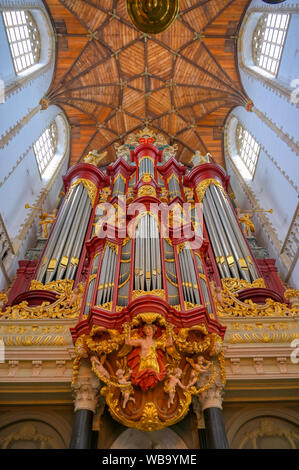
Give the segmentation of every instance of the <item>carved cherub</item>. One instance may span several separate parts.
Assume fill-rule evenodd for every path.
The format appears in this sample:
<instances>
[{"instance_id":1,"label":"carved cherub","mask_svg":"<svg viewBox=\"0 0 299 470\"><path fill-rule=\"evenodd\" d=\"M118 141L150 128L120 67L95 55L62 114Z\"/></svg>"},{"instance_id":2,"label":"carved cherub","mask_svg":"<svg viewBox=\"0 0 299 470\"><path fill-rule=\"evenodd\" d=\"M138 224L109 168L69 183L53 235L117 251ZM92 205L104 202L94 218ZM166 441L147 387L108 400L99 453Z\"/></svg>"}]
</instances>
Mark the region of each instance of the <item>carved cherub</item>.
<instances>
[{"instance_id":1,"label":"carved cherub","mask_svg":"<svg viewBox=\"0 0 299 470\"><path fill-rule=\"evenodd\" d=\"M121 391L123 398L123 402L122 406L125 410L128 402L131 401L135 404L135 398L131 396L134 391L132 384L130 380L127 380L131 377L132 371L131 369L127 374L126 374L124 369L120 368L115 373L119 384L122 385L127 385L127 387L122 387Z\"/></svg>"},{"instance_id":2,"label":"carved cherub","mask_svg":"<svg viewBox=\"0 0 299 470\"><path fill-rule=\"evenodd\" d=\"M199 379L201 373L207 371L211 365L211 361L206 361L203 356L198 356L196 360L196 362L194 362L192 358L186 358L186 361L191 365L192 369L190 379L190 383L189 381L188 388L189 388L196 384L196 383ZM205 361L207 363L204 365Z\"/></svg>"},{"instance_id":3,"label":"carved cherub","mask_svg":"<svg viewBox=\"0 0 299 470\"><path fill-rule=\"evenodd\" d=\"M107 379L110 379L110 375L108 371L106 370L101 361L97 356L93 355L90 359L93 364L94 362L94 364L100 375Z\"/></svg>"},{"instance_id":4,"label":"carved cherub","mask_svg":"<svg viewBox=\"0 0 299 470\"><path fill-rule=\"evenodd\" d=\"M180 379L182 375L182 370L179 368L175 368L173 372L168 372L168 377L169 377L165 384L164 389L167 394L168 392L169 398L168 403L167 405L169 409L173 403L176 391L176 387L178 386L185 390L187 389L187 387L183 385Z\"/></svg>"}]
</instances>

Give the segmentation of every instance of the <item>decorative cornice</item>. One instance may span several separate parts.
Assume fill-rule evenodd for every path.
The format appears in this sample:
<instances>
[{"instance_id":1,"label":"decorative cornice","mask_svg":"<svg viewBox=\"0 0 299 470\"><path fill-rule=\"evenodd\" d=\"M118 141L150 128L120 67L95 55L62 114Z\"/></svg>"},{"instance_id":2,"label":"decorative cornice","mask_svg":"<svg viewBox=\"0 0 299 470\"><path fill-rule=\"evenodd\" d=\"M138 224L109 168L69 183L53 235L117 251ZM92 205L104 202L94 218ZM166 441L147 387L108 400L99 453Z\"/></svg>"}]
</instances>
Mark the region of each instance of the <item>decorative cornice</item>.
<instances>
[{"instance_id":1,"label":"decorative cornice","mask_svg":"<svg viewBox=\"0 0 299 470\"><path fill-rule=\"evenodd\" d=\"M294 138L282 131L282 125L280 128L265 114L257 108L254 105L253 110L253 111L270 129L274 131L279 138L286 143L291 150L298 155L299 155L299 143L294 141Z\"/></svg>"},{"instance_id":2,"label":"decorative cornice","mask_svg":"<svg viewBox=\"0 0 299 470\"><path fill-rule=\"evenodd\" d=\"M0 149L3 149L16 134L18 134L21 129L32 119L35 114L37 114L40 109L39 105L34 108L25 116L15 124L15 126L9 129L6 133L1 135L0 142Z\"/></svg>"}]
</instances>

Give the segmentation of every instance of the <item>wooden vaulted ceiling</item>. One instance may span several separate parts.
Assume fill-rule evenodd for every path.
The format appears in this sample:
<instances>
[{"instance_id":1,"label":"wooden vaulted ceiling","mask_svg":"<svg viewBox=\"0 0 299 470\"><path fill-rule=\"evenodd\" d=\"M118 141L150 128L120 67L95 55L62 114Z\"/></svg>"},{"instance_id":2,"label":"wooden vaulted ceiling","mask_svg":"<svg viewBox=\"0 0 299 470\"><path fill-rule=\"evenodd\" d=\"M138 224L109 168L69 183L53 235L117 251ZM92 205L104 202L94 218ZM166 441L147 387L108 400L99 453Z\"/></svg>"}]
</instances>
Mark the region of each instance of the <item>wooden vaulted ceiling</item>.
<instances>
[{"instance_id":1,"label":"wooden vaulted ceiling","mask_svg":"<svg viewBox=\"0 0 299 470\"><path fill-rule=\"evenodd\" d=\"M236 64L236 41L238 28L250 0L180 0L180 14L171 27L163 33L148 36L135 28L126 12L126 0L46 0L55 27L57 38L57 56L55 74L48 96L49 102L61 106L67 115L71 126L71 150L70 165L77 163L91 150L109 151L103 163L115 160L114 143L122 144L129 133L146 126L163 134L171 144L178 144L177 159L188 164L193 153L198 149L205 153L209 150L217 162L224 165L222 145L223 127L226 117L233 107L244 103L248 99L241 85Z\"/></svg>"}]
</instances>

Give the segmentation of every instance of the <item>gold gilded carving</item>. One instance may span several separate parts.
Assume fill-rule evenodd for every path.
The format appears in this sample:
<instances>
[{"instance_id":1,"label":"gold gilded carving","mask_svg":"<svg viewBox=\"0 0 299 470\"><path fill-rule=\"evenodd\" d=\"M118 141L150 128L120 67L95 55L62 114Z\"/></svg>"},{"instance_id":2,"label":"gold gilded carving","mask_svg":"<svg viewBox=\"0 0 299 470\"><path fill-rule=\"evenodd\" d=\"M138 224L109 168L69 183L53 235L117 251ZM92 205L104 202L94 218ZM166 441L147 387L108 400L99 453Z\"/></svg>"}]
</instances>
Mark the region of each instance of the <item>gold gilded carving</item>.
<instances>
[{"instance_id":1,"label":"gold gilded carving","mask_svg":"<svg viewBox=\"0 0 299 470\"><path fill-rule=\"evenodd\" d=\"M142 177L142 181L145 183L148 183L152 181L152 177L150 173L144 173Z\"/></svg>"},{"instance_id":2,"label":"gold gilded carving","mask_svg":"<svg viewBox=\"0 0 299 470\"><path fill-rule=\"evenodd\" d=\"M155 289L157 290L148 291L138 290L134 290L132 293L132 299L134 300L142 296L149 295L157 296L163 298L165 301L165 293L164 289Z\"/></svg>"},{"instance_id":3,"label":"gold gilded carving","mask_svg":"<svg viewBox=\"0 0 299 470\"><path fill-rule=\"evenodd\" d=\"M89 359L94 373L105 385L100 392L105 398L112 417L126 426L146 431L158 430L176 423L186 415L193 395L199 395L209 389L215 381L218 361L220 369L223 365L223 356L221 356L222 339L214 333L210 334L204 324L188 328L178 328L167 322L163 316L154 312L147 312L136 315L130 322L124 324L121 331L108 329L94 325L89 335L83 335L76 341L73 381L75 382L78 372L81 358ZM222 376L225 381L225 371Z\"/></svg>"},{"instance_id":4,"label":"gold gilded carving","mask_svg":"<svg viewBox=\"0 0 299 470\"><path fill-rule=\"evenodd\" d=\"M84 158L84 162L87 163L97 166L100 162L102 160L106 157L108 152L106 151L100 154L95 150L91 150Z\"/></svg>"},{"instance_id":5,"label":"gold gilded carving","mask_svg":"<svg viewBox=\"0 0 299 470\"><path fill-rule=\"evenodd\" d=\"M292 306L292 307L296 307L299 308L299 290L297 289L287 289L284 293L284 297L289 301Z\"/></svg>"},{"instance_id":6,"label":"gold gilded carving","mask_svg":"<svg viewBox=\"0 0 299 470\"><path fill-rule=\"evenodd\" d=\"M235 292L246 288L266 288L265 283L263 278L260 278L255 280L251 283L245 280L241 280L236 278L222 278L222 283L224 288L227 289L231 292Z\"/></svg>"},{"instance_id":7,"label":"gold gilded carving","mask_svg":"<svg viewBox=\"0 0 299 470\"><path fill-rule=\"evenodd\" d=\"M250 299L243 300L244 302L238 299L238 290L250 287L254 288L259 287L264 287L264 283L262 279L258 279L251 284L246 281L228 278L222 280L223 286L223 290L222 290L211 283L212 291L217 310L218 316L226 317L253 317L290 316L295 316L299 314L299 306L293 304L290 308L287 304L274 301L273 299L267 298L265 304L256 304Z\"/></svg>"},{"instance_id":8,"label":"gold gilded carving","mask_svg":"<svg viewBox=\"0 0 299 470\"><path fill-rule=\"evenodd\" d=\"M154 187L150 185L144 185L139 188L137 196L140 197L144 196L148 196L157 197L157 195L156 191Z\"/></svg>"},{"instance_id":9,"label":"gold gilded carving","mask_svg":"<svg viewBox=\"0 0 299 470\"><path fill-rule=\"evenodd\" d=\"M40 305L32 307L28 307L28 302L24 301L19 304L7 307L5 311L0 312L0 319L21 319L44 318L66 318L70 319L77 318L80 310L84 288L84 284L82 283L78 284L76 288L72 291L73 281L70 280L54 281L45 285L35 280L31 282L30 289L38 289L54 291L58 293L57 301L50 303L46 300Z\"/></svg>"},{"instance_id":10,"label":"gold gilded carving","mask_svg":"<svg viewBox=\"0 0 299 470\"><path fill-rule=\"evenodd\" d=\"M95 184L91 181L87 179L78 179L72 183L70 187L69 192L71 192L77 185L81 184L86 188L91 204L92 208L94 205L97 192L97 188Z\"/></svg>"},{"instance_id":11,"label":"gold gilded carving","mask_svg":"<svg viewBox=\"0 0 299 470\"><path fill-rule=\"evenodd\" d=\"M214 179L205 179L197 185L196 189L196 193L199 201L200 203L203 201L206 191L209 187L212 183L213 184L219 188L220 188L224 195L227 197L226 193L222 185L218 180Z\"/></svg>"}]
</instances>

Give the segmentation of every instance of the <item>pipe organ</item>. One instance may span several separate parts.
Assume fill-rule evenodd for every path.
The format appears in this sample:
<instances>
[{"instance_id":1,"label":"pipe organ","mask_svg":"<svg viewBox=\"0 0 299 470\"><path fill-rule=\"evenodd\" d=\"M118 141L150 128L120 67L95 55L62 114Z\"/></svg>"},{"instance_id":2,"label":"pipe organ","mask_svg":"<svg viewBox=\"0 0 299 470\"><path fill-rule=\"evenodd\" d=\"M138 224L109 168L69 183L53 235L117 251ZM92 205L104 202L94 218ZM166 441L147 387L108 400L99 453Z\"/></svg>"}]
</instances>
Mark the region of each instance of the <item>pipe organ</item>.
<instances>
[{"instance_id":1,"label":"pipe organ","mask_svg":"<svg viewBox=\"0 0 299 470\"><path fill-rule=\"evenodd\" d=\"M157 135L145 128L117 148L118 159L105 168L98 168L99 159L90 152L84 162L71 167L64 179L65 196L39 262L31 265L30 271L18 275L8 299L8 309L25 306L31 311L75 319L71 331L76 350L74 365L74 384L84 362L98 379L112 418L126 426L146 431L158 430L176 423L187 415L193 396L199 397L216 382L226 382L222 346L225 329L221 324L221 315L228 309L248 308L247 299L259 306L267 299L283 302L278 279L272 269L262 280L259 268L237 218L228 194L229 179L222 167L212 162L209 154L204 157L194 156L192 170L175 160L176 148L169 146L162 135ZM227 286L238 286L237 298L233 289L230 294ZM227 446L224 435L221 444Z\"/></svg>"}]
</instances>

